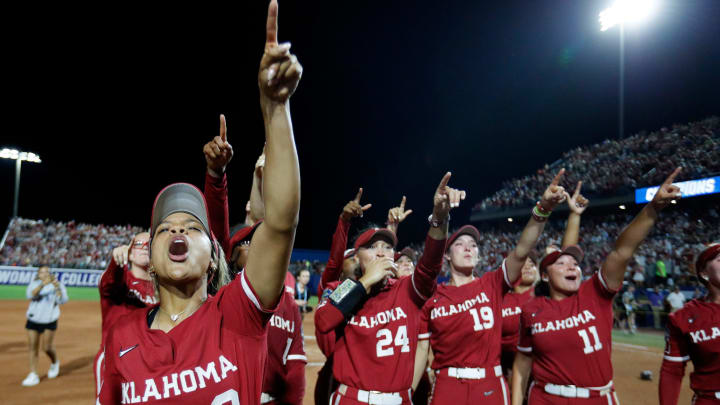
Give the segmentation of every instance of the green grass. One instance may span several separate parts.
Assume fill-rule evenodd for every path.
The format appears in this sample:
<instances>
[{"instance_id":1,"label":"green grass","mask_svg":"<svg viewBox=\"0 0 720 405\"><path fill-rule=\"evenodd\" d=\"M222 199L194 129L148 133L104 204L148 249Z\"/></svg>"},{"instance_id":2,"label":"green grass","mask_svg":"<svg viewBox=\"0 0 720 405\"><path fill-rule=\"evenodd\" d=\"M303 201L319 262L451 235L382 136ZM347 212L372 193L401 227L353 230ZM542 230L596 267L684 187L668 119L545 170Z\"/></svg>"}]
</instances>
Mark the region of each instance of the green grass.
<instances>
[{"instance_id":1,"label":"green grass","mask_svg":"<svg viewBox=\"0 0 720 405\"><path fill-rule=\"evenodd\" d=\"M70 300L95 301L99 301L99 294L97 288L81 287L67 287L68 296ZM14 286L0 285L0 300L5 299L22 300L26 300L26 286ZM309 305L316 307L318 303L318 298L312 295L309 300Z\"/></svg>"},{"instance_id":2,"label":"green grass","mask_svg":"<svg viewBox=\"0 0 720 405\"><path fill-rule=\"evenodd\" d=\"M99 294L97 288L83 287L67 287L67 292L70 300L93 301L99 301ZM0 299L26 300L26 286L16 286L0 285Z\"/></svg>"},{"instance_id":3,"label":"green grass","mask_svg":"<svg viewBox=\"0 0 720 405\"><path fill-rule=\"evenodd\" d=\"M612 334L612 338L614 342L630 344L649 347L664 348L665 344L664 336L662 332L639 332L634 335L630 334L625 334L624 332L617 330L613 330Z\"/></svg>"}]
</instances>

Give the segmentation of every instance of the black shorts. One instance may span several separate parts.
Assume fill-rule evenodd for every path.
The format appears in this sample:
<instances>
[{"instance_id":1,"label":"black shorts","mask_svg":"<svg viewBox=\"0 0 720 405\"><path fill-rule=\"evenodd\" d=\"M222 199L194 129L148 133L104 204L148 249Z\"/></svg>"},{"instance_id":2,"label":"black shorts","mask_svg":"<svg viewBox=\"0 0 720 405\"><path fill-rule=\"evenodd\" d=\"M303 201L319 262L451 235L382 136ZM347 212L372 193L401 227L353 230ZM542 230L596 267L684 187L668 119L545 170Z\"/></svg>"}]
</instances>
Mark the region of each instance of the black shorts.
<instances>
[{"instance_id":1,"label":"black shorts","mask_svg":"<svg viewBox=\"0 0 720 405\"><path fill-rule=\"evenodd\" d=\"M25 328L29 330L34 330L38 332L39 333L43 333L46 329L55 331L57 328L57 320L50 323L36 323L28 319Z\"/></svg>"}]
</instances>

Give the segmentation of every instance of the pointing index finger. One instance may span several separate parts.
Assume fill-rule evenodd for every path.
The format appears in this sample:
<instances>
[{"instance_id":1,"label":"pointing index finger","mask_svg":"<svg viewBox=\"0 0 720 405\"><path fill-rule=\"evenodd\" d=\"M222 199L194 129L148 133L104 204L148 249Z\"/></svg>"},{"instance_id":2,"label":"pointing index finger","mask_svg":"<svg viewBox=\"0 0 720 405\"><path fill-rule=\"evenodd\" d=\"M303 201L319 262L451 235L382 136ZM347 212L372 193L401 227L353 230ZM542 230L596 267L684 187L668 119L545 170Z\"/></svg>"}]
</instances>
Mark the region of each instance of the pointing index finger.
<instances>
[{"instance_id":1,"label":"pointing index finger","mask_svg":"<svg viewBox=\"0 0 720 405\"><path fill-rule=\"evenodd\" d=\"M227 132L226 121L224 114L220 114L220 137L224 143L225 142L227 141L227 137L226 132Z\"/></svg>"},{"instance_id":2,"label":"pointing index finger","mask_svg":"<svg viewBox=\"0 0 720 405\"><path fill-rule=\"evenodd\" d=\"M266 46L270 45L271 46L277 45L278 19L278 5L277 0L271 0L268 9L268 13L266 25Z\"/></svg>"},{"instance_id":3,"label":"pointing index finger","mask_svg":"<svg viewBox=\"0 0 720 405\"><path fill-rule=\"evenodd\" d=\"M682 169L682 167L677 167L669 177L665 180L663 184L665 185L669 185L673 183L675 181L674 180L681 171Z\"/></svg>"},{"instance_id":4,"label":"pointing index finger","mask_svg":"<svg viewBox=\"0 0 720 405\"><path fill-rule=\"evenodd\" d=\"M577 198L577 197L580 193L580 192L582 185L582 181L578 181L575 191L573 195L573 198Z\"/></svg>"},{"instance_id":5,"label":"pointing index finger","mask_svg":"<svg viewBox=\"0 0 720 405\"><path fill-rule=\"evenodd\" d=\"M451 176L451 172L447 172L443 177L438 187L438 190L441 190L448 186L447 185Z\"/></svg>"},{"instance_id":6,"label":"pointing index finger","mask_svg":"<svg viewBox=\"0 0 720 405\"><path fill-rule=\"evenodd\" d=\"M400 208L403 210L404 210L406 202L406 196L403 196L400 204Z\"/></svg>"},{"instance_id":7,"label":"pointing index finger","mask_svg":"<svg viewBox=\"0 0 720 405\"><path fill-rule=\"evenodd\" d=\"M355 202L359 204L363 191L363 188L359 188L358 192L354 200Z\"/></svg>"},{"instance_id":8,"label":"pointing index finger","mask_svg":"<svg viewBox=\"0 0 720 405\"><path fill-rule=\"evenodd\" d=\"M564 174L565 170L563 167L556 175L553 180L552 179L551 185L557 186L559 184L560 180Z\"/></svg>"}]
</instances>

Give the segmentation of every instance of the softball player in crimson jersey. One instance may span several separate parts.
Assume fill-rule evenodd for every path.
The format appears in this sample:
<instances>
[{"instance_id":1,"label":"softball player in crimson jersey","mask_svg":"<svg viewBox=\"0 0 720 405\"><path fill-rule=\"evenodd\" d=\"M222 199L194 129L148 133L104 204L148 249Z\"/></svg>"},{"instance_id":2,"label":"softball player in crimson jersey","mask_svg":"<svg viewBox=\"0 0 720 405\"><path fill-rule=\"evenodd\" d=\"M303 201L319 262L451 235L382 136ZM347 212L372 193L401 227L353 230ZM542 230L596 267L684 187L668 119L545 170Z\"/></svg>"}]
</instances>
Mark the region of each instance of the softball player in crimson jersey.
<instances>
[{"instance_id":1,"label":"softball player in crimson jersey","mask_svg":"<svg viewBox=\"0 0 720 405\"><path fill-rule=\"evenodd\" d=\"M267 337L268 357L263 384L261 400L261 404L287 404L298 405L302 404L305 388L305 366L307 359L304 350L302 323L298 307L292 296L286 292L282 297L277 309L269 321L269 328Z\"/></svg>"},{"instance_id":2,"label":"softball player in crimson jersey","mask_svg":"<svg viewBox=\"0 0 720 405\"><path fill-rule=\"evenodd\" d=\"M149 233L143 232L136 235L128 246L121 246L113 249L113 254L108 267L102 275L99 285L99 290L101 303L102 331L101 347L96 356L93 369L96 383L96 397L100 390L103 372L104 347L110 327L120 318L137 309L157 303L154 285L147 271L149 264Z\"/></svg>"},{"instance_id":3,"label":"softball player in crimson jersey","mask_svg":"<svg viewBox=\"0 0 720 405\"><path fill-rule=\"evenodd\" d=\"M206 203L201 192L191 185L179 183L166 187L155 201L151 224L151 270L158 285L159 305L150 309L135 311L117 322L108 334L104 379L98 402L104 404L128 403L219 404L258 404L261 397L262 379L266 356L266 327L281 294L294 238L300 200L298 164L289 111L289 98L297 86L302 70L295 57L289 53L289 44L277 45L277 2L273 0L269 5L265 51L260 64L259 81L261 104L266 131L266 182L264 189L266 212L265 220L254 233L245 270L231 283L221 288L215 296L207 296L207 280L225 267L221 251L210 232Z\"/></svg>"},{"instance_id":4,"label":"softball player in crimson jersey","mask_svg":"<svg viewBox=\"0 0 720 405\"><path fill-rule=\"evenodd\" d=\"M534 287L539 280L538 263L538 257L533 250L522 269L520 279L511 292L505 295L502 310L503 321L502 332L502 349L501 362L503 369L503 375L510 380L519 337L521 307L535 297ZM570 211L563 240L563 247L577 244L579 239L580 218L590 202L580 194L582 182L578 183L572 196L567 196L567 204Z\"/></svg>"},{"instance_id":5,"label":"softball player in crimson jersey","mask_svg":"<svg viewBox=\"0 0 720 405\"><path fill-rule=\"evenodd\" d=\"M534 247L545 225L545 221L536 219L534 215L525 228L514 251L510 253L499 268L479 278L473 277L473 270L479 260L477 242L482 238L477 229L470 225L463 226L448 239L445 256L450 263L451 282L438 286L436 293L423 307L420 339L429 339L434 356L431 367L436 377L431 396L431 404L461 404L478 402L507 405L509 401L509 390L502 374L500 363L502 323L501 309L504 295L512 288L530 252ZM565 170L561 170L544 193L538 205L543 207L542 215L548 215L557 204L566 198L564 190L558 183ZM424 362L415 360L419 367L424 366Z\"/></svg>"},{"instance_id":6,"label":"softball player in crimson jersey","mask_svg":"<svg viewBox=\"0 0 720 405\"><path fill-rule=\"evenodd\" d=\"M687 361L691 360L693 364L693 371L690 376L691 387L695 393L692 404L701 405L720 404L720 244L710 244L698 257L695 267L699 280L708 288L708 294L703 298L691 300L681 309L669 315L666 339L666 348L660 376L659 391L661 405L676 405Z\"/></svg>"},{"instance_id":7,"label":"softball player in crimson jersey","mask_svg":"<svg viewBox=\"0 0 720 405\"><path fill-rule=\"evenodd\" d=\"M358 281L346 280L336 288L330 296L322 301L316 312L316 325L322 334L335 330L338 338L334 348L333 375L340 385L331 398L332 405L365 403L391 405L410 404L410 391L413 378L413 362L415 355L420 307L434 291L436 277L439 272L446 239L450 208L458 206L466 193L447 186L450 176L448 172L443 178L435 192L433 212L429 219L431 226L425 242L425 253L413 275L398 280L391 277L395 265L393 261L394 247L397 241L394 233L390 230L374 228L362 233L355 243L356 249L363 275Z\"/></svg>"},{"instance_id":8,"label":"softball player in crimson jersey","mask_svg":"<svg viewBox=\"0 0 720 405\"><path fill-rule=\"evenodd\" d=\"M582 284L580 264L583 255L582 250L575 245L547 254L540 263L540 271L543 281L549 284L550 297L537 297L526 304L522 309L518 350L513 368L512 387L512 404L519 405L523 403L530 371L534 379L528 395L528 405L563 404L618 404L612 383L611 344L611 334L613 321L612 302L617 290L621 287L628 263L657 220L660 210L680 195L679 189L671 183L679 172L679 167L663 183L652 200L621 233L599 272Z\"/></svg>"}]
</instances>

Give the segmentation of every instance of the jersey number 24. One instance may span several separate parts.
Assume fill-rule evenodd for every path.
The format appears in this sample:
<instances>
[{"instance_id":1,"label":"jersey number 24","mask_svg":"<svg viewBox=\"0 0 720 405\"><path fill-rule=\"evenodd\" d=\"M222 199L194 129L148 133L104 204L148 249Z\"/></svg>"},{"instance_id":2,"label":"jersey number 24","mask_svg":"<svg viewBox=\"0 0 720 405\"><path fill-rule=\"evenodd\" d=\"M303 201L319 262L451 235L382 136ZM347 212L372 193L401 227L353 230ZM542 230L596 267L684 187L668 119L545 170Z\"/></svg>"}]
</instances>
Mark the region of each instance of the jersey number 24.
<instances>
[{"instance_id":1,"label":"jersey number 24","mask_svg":"<svg viewBox=\"0 0 720 405\"><path fill-rule=\"evenodd\" d=\"M377 357L381 357L392 356L394 353L392 332L388 329L379 329L376 336L379 340L376 345L376 351ZM395 335L394 344L396 346L401 346L400 353L405 353L410 352L409 342L406 325L400 325Z\"/></svg>"}]
</instances>

